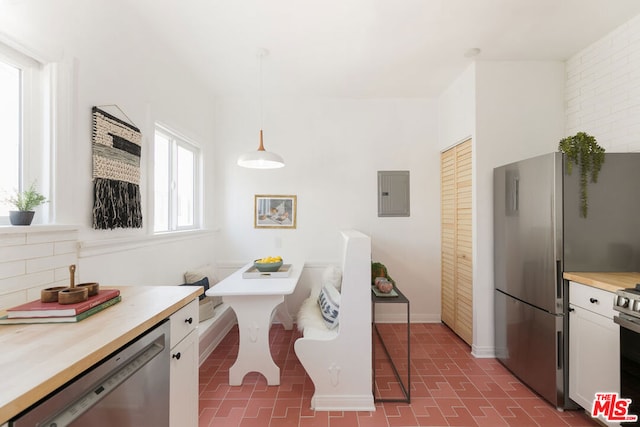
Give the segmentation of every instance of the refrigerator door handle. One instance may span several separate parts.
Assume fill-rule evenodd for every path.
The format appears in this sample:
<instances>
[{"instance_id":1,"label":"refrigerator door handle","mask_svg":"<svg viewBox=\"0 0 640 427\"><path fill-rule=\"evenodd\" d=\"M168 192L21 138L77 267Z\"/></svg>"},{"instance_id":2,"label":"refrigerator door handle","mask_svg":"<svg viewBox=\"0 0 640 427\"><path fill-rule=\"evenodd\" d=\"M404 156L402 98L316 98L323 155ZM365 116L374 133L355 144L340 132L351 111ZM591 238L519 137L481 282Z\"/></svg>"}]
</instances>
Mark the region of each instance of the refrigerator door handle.
<instances>
[{"instance_id":1,"label":"refrigerator door handle","mask_svg":"<svg viewBox=\"0 0 640 427\"><path fill-rule=\"evenodd\" d=\"M563 338L562 333L561 331L557 331L557 363L557 369L562 371L564 354L563 347L564 349L563 342Z\"/></svg>"},{"instance_id":2,"label":"refrigerator door handle","mask_svg":"<svg viewBox=\"0 0 640 427\"><path fill-rule=\"evenodd\" d=\"M514 212L518 212L519 210L519 177L514 177L513 194L513 202L512 211Z\"/></svg>"},{"instance_id":3,"label":"refrigerator door handle","mask_svg":"<svg viewBox=\"0 0 640 427\"><path fill-rule=\"evenodd\" d=\"M563 286L564 282L562 268L562 264L561 260L556 260L556 276L557 274L556 283L557 287L556 294L556 298L558 299L562 299L563 297Z\"/></svg>"}]
</instances>

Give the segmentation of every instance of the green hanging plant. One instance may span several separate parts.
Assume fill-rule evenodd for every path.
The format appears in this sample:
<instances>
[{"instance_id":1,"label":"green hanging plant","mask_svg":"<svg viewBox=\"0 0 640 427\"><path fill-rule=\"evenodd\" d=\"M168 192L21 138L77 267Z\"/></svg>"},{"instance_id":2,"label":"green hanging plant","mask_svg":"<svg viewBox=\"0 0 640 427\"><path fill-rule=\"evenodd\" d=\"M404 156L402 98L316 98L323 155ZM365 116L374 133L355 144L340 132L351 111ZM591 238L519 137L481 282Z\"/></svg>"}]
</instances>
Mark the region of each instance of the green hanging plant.
<instances>
[{"instance_id":1,"label":"green hanging plant","mask_svg":"<svg viewBox=\"0 0 640 427\"><path fill-rule=\"evenodd\" d=\"M580 166L580 216L586 219L588 210L587 195L587 187L589 178L595 184L602 165L605 159L605 149L599 145L594 137L584 132L578 132L576 135L564 138L559 143L558 149L566 155L567 172L570 176L574 163Z\"/></svg>"}]
</instances>

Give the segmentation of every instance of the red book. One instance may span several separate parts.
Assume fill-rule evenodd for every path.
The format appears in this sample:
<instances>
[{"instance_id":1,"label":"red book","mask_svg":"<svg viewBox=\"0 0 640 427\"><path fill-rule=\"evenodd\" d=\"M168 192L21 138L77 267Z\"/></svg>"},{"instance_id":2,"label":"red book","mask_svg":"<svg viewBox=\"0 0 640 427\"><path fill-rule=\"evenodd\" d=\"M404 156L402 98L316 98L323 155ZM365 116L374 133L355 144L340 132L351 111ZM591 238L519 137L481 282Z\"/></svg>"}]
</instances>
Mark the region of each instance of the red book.
<instances>
[{"instance_id":1,"label":"red book","mask_svg":"<svg viewBox=\"0 0 640 427\"><path fill-rule=\"evenodd\" d=\"M90 297L85 301L73 304L60 304L56 302L52 302L44 303L39 300L32 301L6 310L8 318L24 318L47 317L56 317L75 316L120 295L120 290L116 289L107 289L105 290L99 290L98 294Z\"/></svg>"}]
</instances>

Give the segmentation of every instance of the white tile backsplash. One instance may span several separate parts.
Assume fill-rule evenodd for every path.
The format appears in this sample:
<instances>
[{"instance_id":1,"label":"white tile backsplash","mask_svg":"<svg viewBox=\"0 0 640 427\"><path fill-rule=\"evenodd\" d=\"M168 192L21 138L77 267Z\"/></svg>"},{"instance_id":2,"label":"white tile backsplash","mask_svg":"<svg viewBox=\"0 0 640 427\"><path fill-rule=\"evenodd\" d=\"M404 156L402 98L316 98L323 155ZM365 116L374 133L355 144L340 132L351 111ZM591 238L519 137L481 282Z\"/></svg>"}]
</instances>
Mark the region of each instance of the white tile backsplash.
<instances>
[{"instance_id":1,"label":"white tile backsplash","mask_svg":"<svg viewBox=\"0 0 640 427\"><path fill-rule=\"evenodd\" d=\"M76 253L77 251L77 243L74 239L73 241L67 241L55 242L54 245L54 253L55 255L71 253Z\"/></svg>"},{"instance_id":2,"label":"white tile backsplash","mask_svg":"<svg viewBox=\"0 0 640 427\"><path fill-rule=\"evenodd\" d=\"M29 301L28 296L28 289L12 292L0 295L0 309L4 309L12 307L23 303Z\"/></svg>"},{"instance_id":3,"label":"white tile backsplash","mask_svg":"<svg viewBox=\"0 0 640 427\"><path fill-rule=\"evenodd\" d=\"M26 234L0 234L0 247L22 245L26 243Z\"/></svg>"},{"instance_id":4,"label":"white tile backsplash","mask_svg":"<svg viewBox=\"0 0 640 427\"><path fill-rule=\"evenodd\" d=\"M33 287L46 287L55 281L54 270L46 270L40 272L29 274L23 274L3 279L0 279L0 294L7 292L13 292L15 291Z\"/></svg>"},{"instance_id":5,"label":"white tile backsplash","mask_svg":"<svg viewBox=\"0 0 640 427\"><path fill-rule=\"evenodd\" d=\"M40 290L48 287L69 285L69 265L77 263L77 231L68 227L61 227L57 226L49 227L44 226L36 227L31 226L22 231L14 228L2 230L0 234L0 310L8 308L40 297Z\"/></svg>"},{"instance_id":6,"label":"white tile backsplash","mask_svg":"<svg viewBox=\"0 0 640 427\"><path fill-rule=\"evenodd\" d=\"M77 255L74 253L70 254L66 254L51 256L40 258L30 259L26 261L26 269L27 273L32 273L40 271L54 269L59 268L73 264L77 264Z\"/></svg>"},{"instance_id":7,"label":"white tile backsplash","mask_svg":"<svg viewBox=\"0 0 640 427\"><path fill-rule=\"evenodd\" d=\"M69 282L70 280L70 274L68 266L64 266L64 267L57 268L53 270L54 274L54 276L53 280L56 282L65 281ZM76 273L76 280L77 278L77 271Z\"/></svg>"},{"instance_id":8,"label":"white tile backsplash","mask_svg":"<svg viewBox=\"0 0 640 427\"><path fill-rule=\"evenodd\" d=\"M77 232L71 231L54 231L52 232L31 233L27 235L27 242L28 244L48 242L77 241Z\"/></svg>"},{"instance_id":9,"label":"white tile backsplash","mask_svg":"<svg viewBox=\"0 0 640 427\"><path fill-rule=\"evenodd\" d=\"M3 279L26 274L26 263L23 259L19 261L0 262L0 279Z\"/></svg>"},{"instance_id":10,"label":"white tile backsplash","mask_svg":"<svg viewBox=\"0 0 640 427\"><path fill-rule=\"evenodd\" d=\"M54 243L45 243L43 244L34 244L20 245L0 248L0 260L7 261L23 260L40 258L53 256L54 250Z\"/></svg>"}]
</instances>

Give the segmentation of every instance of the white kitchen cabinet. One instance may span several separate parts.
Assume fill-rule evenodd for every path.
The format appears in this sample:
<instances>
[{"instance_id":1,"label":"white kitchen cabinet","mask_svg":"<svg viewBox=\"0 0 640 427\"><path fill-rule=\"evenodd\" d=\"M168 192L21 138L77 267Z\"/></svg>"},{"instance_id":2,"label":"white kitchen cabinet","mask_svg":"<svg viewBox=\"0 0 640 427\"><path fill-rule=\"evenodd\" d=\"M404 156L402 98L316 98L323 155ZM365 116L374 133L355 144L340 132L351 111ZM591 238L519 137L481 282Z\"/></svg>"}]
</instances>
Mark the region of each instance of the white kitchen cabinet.
<instances>
[{"instance_id":1,"label":"white kitchen cabinet","mask_svg":"<svg viewBox=\"0 0 640 427\"><path fill-rule=\"evenodd\" d=\"M199 310L198 300L196 299L175 313L170 317L171 327L171 335L170 344L171 348L170 383L170 427L196 427L198 423L198 340L197 330Z\"/></svg>"},{"instance_id":2,"label":"white kitchen cabinet","mask_svg":"<svg viewBox=\"0 0 640 427\"><path fill-rule=\"evenodd\" d=\"M613 307L614 293L606 291L574 282L570 282L569 297L570 306L569 327L569 394L570 398L590 413L596 392L613 392L620 393L620 365L619 326L613 322L614 312ZM617 426L617 423L606 423L611 426Z\"/></svg>"}]
</instances>

